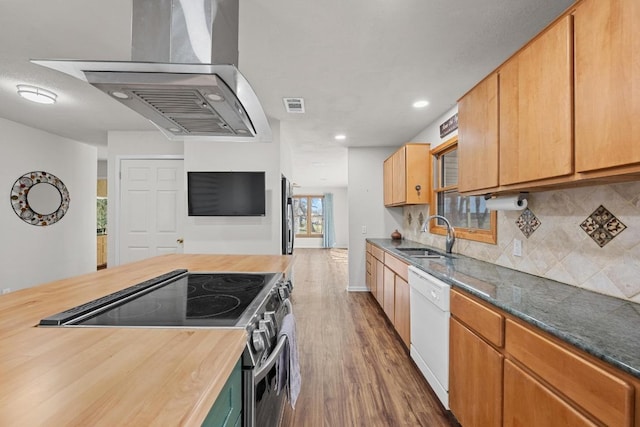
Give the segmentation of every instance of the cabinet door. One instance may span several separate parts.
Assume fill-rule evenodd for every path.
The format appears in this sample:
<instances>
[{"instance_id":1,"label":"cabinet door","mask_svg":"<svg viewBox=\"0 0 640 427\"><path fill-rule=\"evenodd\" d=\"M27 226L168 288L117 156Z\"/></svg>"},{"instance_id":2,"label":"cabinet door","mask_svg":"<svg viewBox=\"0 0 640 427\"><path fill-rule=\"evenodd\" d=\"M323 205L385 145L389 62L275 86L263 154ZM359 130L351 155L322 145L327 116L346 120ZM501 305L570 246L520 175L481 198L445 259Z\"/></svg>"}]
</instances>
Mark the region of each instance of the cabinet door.
<instances>
[{"instance_id":1,"label":"cabinet door","mask_svg":"<svg viewBox=\"0 0 640 427\"><path fill-rule=\"evenodd\" d=\"M375 258L375 264L376 270L375 275L376 289L375 296L380 306L384 308L384 264L379 260Z\"/></svg>"},{"instance_id":2,"label":"cabinet door","mask_svg":"<svg viewBox=\"0 0 640 427\"><path fill-rule=\"evenodd\" d=\"M384 311L387 316L392 323L394 322L395 298L395 280L396 276L394 272L389 267L385 266L384 269L384 301L383 305Z\"/></svg>"},{"instance_id":3,"label":"cabinet door","mask_svg":"<svg viewBox=\"0 0 640 427\"><path fill-rule=\"evenodd\" d=\"M393 157L390 157L384 161L383 166L383 197L385 206L389 206L393 204Z\"/></svg>"},{"instance_id":4,"label":"cabinet door","mask_svg":"<svg viewBox=\"0 0 640 427\"><path fill-rule=\"evenodd\" d=\"M430 184L430 162L431 160L429 144L409 144L405 146L405 192L405 202L408 204L424 204L429 203L431 191Z\"/></svg>"},{"instance_id":5,"label":"cabinet door","mask_svg":"<svg viewBox=\"0 0 640 427\"><path fill-rule=\"evenodd\" d=\"M504 427L517 427L521 426L536 427L597 426L565 401L508 360L506 360L504 366Z\"/></svg>"},{"instance_id":6,"label":"cabinet door","mask_svg":"<svg viewBox=\"0 0 640 427\"><path fill-rule=\"evenodd\" d=\"M567 16L551 27L505 64L499 71L499 95L500 185L521 183L573 174L572 109L572 94L573 68L571 16Z\"/></svg>"},{"instance_id":7,"label":"cabinet door","mask_svg":"<svg viewBox=\"0 0 640 427\"><path fill-rule=\"evenodd\" d=\"M461 99L458 104L459 127L458 134L458 188L460 192L495 188L499 185L498 178L499 143L498 136L498 76L495 72L481 82Z\"/></svg>"},{"instance_id":8,"label":"cabinet door","mask_svg":"<svg viewBox=\"0 0 640 427\"><path fill-rule=\"evenodd\" d=\"M459 322L452 317L450 323L450 351L449 404L452 412L463 427L486 427L501 426L502 404L503 356Z\"/></svg>"},{"instance_id":9,"label":"cabinet door","mask_svg":"<svg viewBox=\"0 0 640 427\"><path fill-rule=\"evenodd\" d=\"M242 410L242 376L241 363L239 360L219 395L219 396L202 424L205 427L231 427L236 425L241 418Z\"/></svg>"},{"instance_id":10,"label":"cabinet door","mask_svg":"<svg viewBox=\"0 0 640 427\"><path fill-rule=\"evenodd\" d=\"M575 149L577 173L606 168L640 163L640 62L640 6L637 0L586 0L579 4L574 14L575 48Z\"/></svg>"},{"instance_id":11,"label":"cabinet door","mask_svg":"<svg viewBox=\"0 0 640 427\"><path fill-rule=\"evenodd\" d=\"M398 333L407 347L408 349L410 346L410 288L407 282L399 276L395 276L395 295L394 322L395 328Z\"/></svg>"},{"instance_id":12,"label":"cabinet door","mask_svg":"<svg viewBox=\"0 0 640 427\"><path fill-rule=\"evenodd\" d=\"M400 204L405 202L406 198L406 184L405 180L406 166L406 147L404 146L392 155L393 168L392 199L393 204Z\"/></svg>"}]
</instances>

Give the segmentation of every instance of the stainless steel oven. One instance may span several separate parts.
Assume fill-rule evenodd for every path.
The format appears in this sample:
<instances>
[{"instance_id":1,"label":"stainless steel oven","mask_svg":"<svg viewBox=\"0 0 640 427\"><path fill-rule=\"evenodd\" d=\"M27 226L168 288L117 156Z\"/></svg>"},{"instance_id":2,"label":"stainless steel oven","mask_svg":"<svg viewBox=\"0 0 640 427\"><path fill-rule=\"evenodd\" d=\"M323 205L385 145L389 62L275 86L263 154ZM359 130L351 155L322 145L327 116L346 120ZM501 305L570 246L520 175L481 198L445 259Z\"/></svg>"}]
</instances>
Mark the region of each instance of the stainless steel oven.
<instances>
[{"instance_id":1,"label":"stainless steel oven","mask_svg":"<svg viewBox=\"0 0 640 427\"><path fill-rule=\"evenodd\" d=\"M276 366L281 353L287 348L285 336L280 337L280 330L284 317L293 311L289 297L292 289L292 281L284 279L282 273L239 273L235 272L191 273L186 270L176 270L40 320L40 326L71 327L239 327L247 329L248 341L242 356L243 376L243 426L248 427L269 427L278 425L285 402L285 393L278 390Z\"/></svg>"}]
</instances>

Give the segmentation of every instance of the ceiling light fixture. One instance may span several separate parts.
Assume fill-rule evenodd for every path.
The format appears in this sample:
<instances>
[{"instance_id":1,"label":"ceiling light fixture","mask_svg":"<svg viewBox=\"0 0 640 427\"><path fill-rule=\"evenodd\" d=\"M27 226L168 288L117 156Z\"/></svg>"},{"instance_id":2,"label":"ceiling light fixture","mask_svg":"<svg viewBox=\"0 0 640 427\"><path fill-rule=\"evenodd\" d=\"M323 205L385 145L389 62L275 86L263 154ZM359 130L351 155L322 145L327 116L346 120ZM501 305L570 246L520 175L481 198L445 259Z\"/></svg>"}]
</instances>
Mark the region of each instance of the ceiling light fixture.
<instances>
[{"instance_id":1,"label":"ceiling light fixture","mask_svg":"<svg viewBox=\"0 0 640 427\"><path fill-rule=\"evenodd\" d=\"M425 100L421 100L414 102L413 105L414 108L423 108L429 105L429 102Z\"/></svg>"},{"instance_id":2,"label":"ceiling light fixture","mask_svg":"<svg viewBox=\"0 0 640 427\"><path fill-rule=\"evenodd\" d=\"M338 134L333 137L337 140L344 140L346 139L346 135L342 134Z\"/></svg>"},{"instance_id":3,"label":"ceiling light fixture","mask_svg":"<svg viewBox=\"0 0 640 427\"><path fill-rule=\"evenodd\" d=\"M51 104L55 103L57 99L57 95L53 92L34 86L20 84L22 85L17 85L17 91L19 95L28 100L34 102L45 104Z\"/></svg>"}]
</instances>

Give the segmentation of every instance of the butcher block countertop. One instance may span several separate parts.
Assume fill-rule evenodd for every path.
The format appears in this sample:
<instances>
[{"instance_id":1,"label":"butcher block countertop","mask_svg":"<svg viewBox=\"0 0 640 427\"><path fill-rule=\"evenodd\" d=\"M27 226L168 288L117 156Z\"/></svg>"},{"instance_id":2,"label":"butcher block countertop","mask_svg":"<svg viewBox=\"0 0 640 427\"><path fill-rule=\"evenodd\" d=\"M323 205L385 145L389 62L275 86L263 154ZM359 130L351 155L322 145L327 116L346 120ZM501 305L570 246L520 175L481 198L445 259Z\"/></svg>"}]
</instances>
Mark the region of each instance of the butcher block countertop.
<instances>
[{"instance_id":1,"label":"butcher block countertop","mask_svg":"<svg viewBox=\"0 0 640 427\"><path fill-rule=\"evenodd\" d=\"M134 425L200 426L241 355L246 342L246 334L243 328L50 328L36 327L40 319L176 269L206 272L288 272L294 260L292 256L266 255L162 255L161 256L35 287L0 296L0 426L95 426Z\"/></svg>"}]
</instances>

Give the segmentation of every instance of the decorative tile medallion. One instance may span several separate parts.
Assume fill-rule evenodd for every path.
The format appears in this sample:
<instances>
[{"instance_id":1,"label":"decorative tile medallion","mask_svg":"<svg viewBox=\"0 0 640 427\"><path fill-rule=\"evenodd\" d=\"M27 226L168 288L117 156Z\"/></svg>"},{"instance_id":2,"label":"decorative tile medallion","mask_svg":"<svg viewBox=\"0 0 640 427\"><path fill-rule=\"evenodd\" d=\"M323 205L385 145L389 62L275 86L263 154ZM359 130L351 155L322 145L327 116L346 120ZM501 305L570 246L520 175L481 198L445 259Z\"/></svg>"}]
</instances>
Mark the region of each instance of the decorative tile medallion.
<instances>
[{"instance_id":1,"label":"decorative tile medallion","mask_svg":"<svg viewBox=\"0 0 640 427\"><path fill-rule=\"evenodd\" d=\"M532 235L535 230L541 225L540 221L529 208L525 208L525 210L521 214L516 221L516 224L522 233L528 238Z\"/></svg>"},{"instance_id":2,"label":"decorative tile medallion","mask_svg":"<svg viewBox=\"0 0 640 427\"><path fill-rule=\"evenodd\" d=\"M421 228L424 222L424 217L422 212L420 212L418 218L418 220L419 222Z\"/></svg>"},{"instance_id":3,"label":"decorative tile medallion","mask_svg":"<svg viewBox=\"0 0 640 427\"><path fill-rule=\"evenodd\" d=\"M626 226L601 204L595 211L580 224L580 227L601 247L603 247L624 230Z\"/></svg>"},{"instance_id":4,"label":"decorative tile medallion","mask_svg":"<svg viewBox=\"0 0 640 427\"><path fill-rule=\"evenodd\" d=\"M407 217L407 221L410 226L412 222L412 216L410 212L408 212Z\"/></svg>"}]
</instances>

